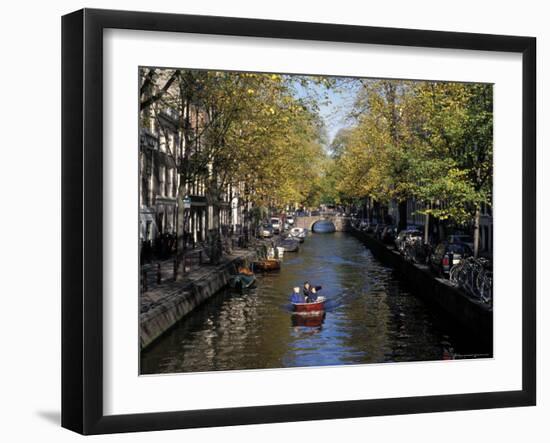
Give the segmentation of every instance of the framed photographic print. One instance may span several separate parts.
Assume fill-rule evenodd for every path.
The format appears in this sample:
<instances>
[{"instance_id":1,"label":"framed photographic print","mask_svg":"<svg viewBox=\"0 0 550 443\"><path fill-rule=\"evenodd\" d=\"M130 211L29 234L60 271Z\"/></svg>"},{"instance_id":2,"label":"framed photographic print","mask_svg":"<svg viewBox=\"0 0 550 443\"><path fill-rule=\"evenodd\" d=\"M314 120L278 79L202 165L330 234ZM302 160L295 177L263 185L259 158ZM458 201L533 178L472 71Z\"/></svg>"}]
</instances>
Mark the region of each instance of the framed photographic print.
<instances>
[{"instance_id":1,"label":"framed photographic print","mask_svg":"<svg viewBox=\"0 0 550 443\"><path fill-rule=\"evenodd\" d=\"M534 38L233 18L84 9L62 17L63 186L62 426L84 434L93 434L535 405L536 399L536 283L535 76L536 42Z\"/></svg>"}]
</instances>

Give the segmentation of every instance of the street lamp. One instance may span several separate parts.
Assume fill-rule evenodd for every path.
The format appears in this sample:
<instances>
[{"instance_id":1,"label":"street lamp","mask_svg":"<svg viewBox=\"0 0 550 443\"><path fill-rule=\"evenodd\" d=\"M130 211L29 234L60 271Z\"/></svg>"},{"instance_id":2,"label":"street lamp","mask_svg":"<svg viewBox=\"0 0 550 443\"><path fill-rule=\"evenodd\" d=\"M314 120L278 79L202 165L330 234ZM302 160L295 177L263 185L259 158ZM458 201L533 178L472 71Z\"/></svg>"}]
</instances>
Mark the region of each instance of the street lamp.
<instances>
[{"instance_id":1,"label":"street lamp","mask_svg":"<svg viewBox=\"0 0 550 443\"><path fill-rule=\"evenodd\" d=\"M191 201L191 197L190 199L189 195L185 195L185 196L182 201L183 202L184 216L184 233L183 231L184 239L184 246L186 250L187 244L187 235L189 226L188 226L190 215Z\"/></svg>"}]
</instances>

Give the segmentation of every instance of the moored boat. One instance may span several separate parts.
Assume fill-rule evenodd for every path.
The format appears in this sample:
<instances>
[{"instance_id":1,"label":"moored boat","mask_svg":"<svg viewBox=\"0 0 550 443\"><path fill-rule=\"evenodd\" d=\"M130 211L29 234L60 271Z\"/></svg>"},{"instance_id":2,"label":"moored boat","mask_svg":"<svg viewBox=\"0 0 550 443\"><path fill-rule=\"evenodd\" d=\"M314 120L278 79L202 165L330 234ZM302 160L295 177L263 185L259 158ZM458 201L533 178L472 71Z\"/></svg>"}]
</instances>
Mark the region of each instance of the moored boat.
<instances>
[{"instance_id":1,"label":"moored boat","mask_svg":"<svg viewBox=\"0 0 550 443\"><path fill-rule=\"evenodd\" d=\"M299 249L299 241L294 239L288 238L284 240L283 240L280 245L284 250L286 252L297 252Z\"/></svg>"},{"instance_id":2,"label":"moored boat","mask_svg":"<svg viewBox=\"0 0 550 443\"><path fill-rule=\"evenodd\" d=\"M247 289L251 287L255 283L256 279L254 274L250 275L246 274L238 274L233 276L230 282L231 287L238 290Z\"/></svg>"},{"instance_id":3,"label":"moored boat","mask_svg":"<svg viewBox=\"0 0 550 443\"><path fill-rule=\"evenodd\" d=\"M254 262L254 268L263 272L279 270L281 266L281 264L280 260L272 259L267 259L263 260L259 260Z\"/></svg>"},{"instance_id":4,"label":"moored boat","mask_svg":"<svg viewBox=\"0 0 550 443\"><path fill-rule=\"evenodd\" d=\"M240 266L238 269L238 274L240 274L250 276L254 275L254 273L252 271L252 270L245 266Z\"/></svg>"},{"instance_id":5,"label":"moored boat","mask_svg":"<svg viewBox=\"0 0 550 443\"><path fill-rule=\"evenodd\" d=\"M292 238L298 239L301 243L303 243L307 235L306 229L298 227L293 227L289 232L289 236Z\"/></svg>"}]
</instances>

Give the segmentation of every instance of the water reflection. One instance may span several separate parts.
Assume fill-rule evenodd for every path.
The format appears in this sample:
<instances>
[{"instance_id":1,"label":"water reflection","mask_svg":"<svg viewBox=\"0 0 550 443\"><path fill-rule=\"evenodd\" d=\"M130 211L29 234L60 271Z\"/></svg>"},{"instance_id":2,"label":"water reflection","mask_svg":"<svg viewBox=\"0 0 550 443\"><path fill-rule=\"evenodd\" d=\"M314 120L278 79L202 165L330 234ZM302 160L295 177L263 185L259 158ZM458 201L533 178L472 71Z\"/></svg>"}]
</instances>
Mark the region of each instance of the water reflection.
<instances>
[{"instance_id":1,"label":"water reflection","mask_svg":"<svg viewBox=\"0 0 550 443\"><path fill-rule=\"evenodd\" d=\"M326 312L322 312L314 315L308 315L292 313L290 317L291 319L291 325L294 327L300 327L317 328L320 330L323 322L326 316Z\"/></svg>"},{"instance_id":2,"label":"water reflection","mask_svg":"<svg viewBox=\"0 0 550 443\"><path fill-rule=\"evenodd\" d=\"M281 272L259 275L256 288L239 294L223 291L192 313L142 354L141 373L191 372L221 370L271 368L447 359L457 354L483 353L476 343L454 332L419 299L411 294L397 279L392 270L381 265L364 246L354 238L343 233L310 235L297 254L286 254ZM301 286L305 280L324 286L320 294L327 298L325 314L317 318L302 318L291 313L287 300L293 286Z\"/></svg>"}]
</instances>

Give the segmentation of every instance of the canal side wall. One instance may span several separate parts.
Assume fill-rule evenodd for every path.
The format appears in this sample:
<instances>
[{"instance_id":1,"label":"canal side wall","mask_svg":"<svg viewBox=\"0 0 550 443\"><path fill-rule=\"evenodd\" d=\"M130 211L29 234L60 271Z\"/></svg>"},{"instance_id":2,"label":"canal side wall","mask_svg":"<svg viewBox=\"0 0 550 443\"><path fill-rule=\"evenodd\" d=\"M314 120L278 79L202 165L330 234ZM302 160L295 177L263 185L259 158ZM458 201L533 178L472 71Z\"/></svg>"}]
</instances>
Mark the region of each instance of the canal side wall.
<instances>
[{"instance_id":1,"label":"canal side wall","mask_svg":"<svg viewBox=\"0 0 550 443\"><path fill-rule=\"evenodd\" d=\"M245 260L251 260L255 258L255 253L251 251L248 255L235 257L220 265L212 267L211 271L204 274L199 278L182 286L175 282L173 290L165 295L147 311L140 314L140 348L144 349L156 340L185 316L218 292L226 286L235 272L235 266Z\"/></svg>"},{"instance_id":2,"label":"canal side wall","mask_svg":"<svg viewBox=\"0 0 550 443\"><path fill-rule=\"evenodd\" d=\"M384 244L366 233L351 228L347 231L363 242L380 261L396 270L402 278L416 294L436 306L458 326L466 329L483 343L492 344L493 338L493 319L492 310L485 305L467 296L445 279L434 277L427 266L417 265L406 260L396 251L390 249Z\"/></svg>"}]
</instances>

